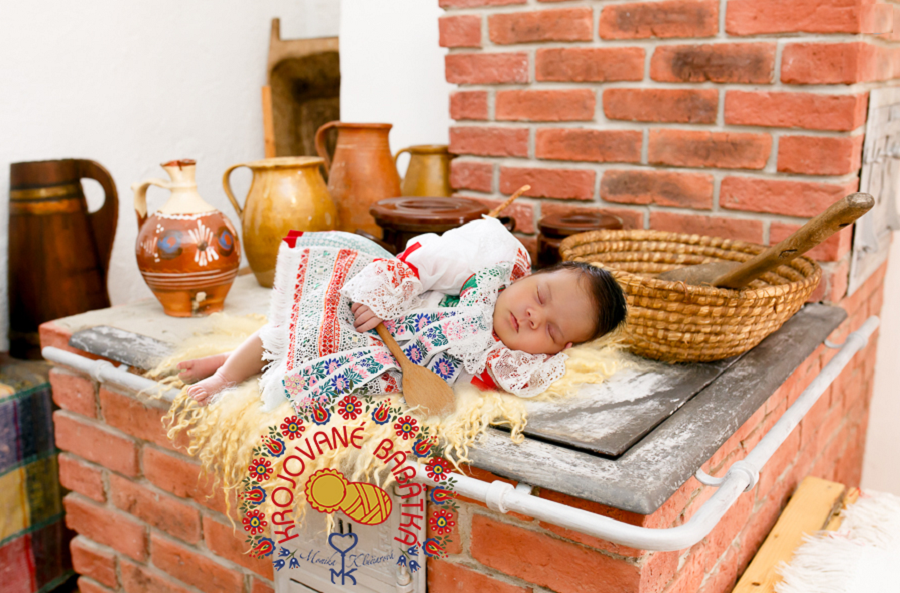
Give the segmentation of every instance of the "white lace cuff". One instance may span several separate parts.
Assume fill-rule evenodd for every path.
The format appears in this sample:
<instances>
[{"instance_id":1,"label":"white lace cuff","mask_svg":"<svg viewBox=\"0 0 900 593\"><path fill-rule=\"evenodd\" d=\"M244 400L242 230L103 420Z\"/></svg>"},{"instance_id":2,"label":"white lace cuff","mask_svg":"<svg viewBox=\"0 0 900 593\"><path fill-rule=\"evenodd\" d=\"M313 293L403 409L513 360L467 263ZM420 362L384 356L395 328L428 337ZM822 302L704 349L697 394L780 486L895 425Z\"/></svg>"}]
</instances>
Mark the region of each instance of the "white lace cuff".
<instances>
[{"instance_id":1,"label":"white lace cuff","mask_svg":"<svg viewBox=\"0 0 900 593\"><path fill-rule=\"evenodd\" d=\"M411 268L402 261L394 259L376 260L347 282L341 289L341 294L352 302L367 305L380 319L393 319L420 305L421 301L419 296L423 291L423 286Z\"/></svg>"},{"instance_id":2,"label":"white lace cuff","mask_svg":"<svg viewBox=\"0 0 900 593\"><path fill-rule=\"evenodd\" d=\"M521 397L529 398L539 394L546 390L551 384L563 376L565 372L565 361L569 356L561 353L552 356L543 354L531 354L520 351L514 351L502 346L490 356L487 364L495 381L500 388Z\"/></svg>"}]
</instances>

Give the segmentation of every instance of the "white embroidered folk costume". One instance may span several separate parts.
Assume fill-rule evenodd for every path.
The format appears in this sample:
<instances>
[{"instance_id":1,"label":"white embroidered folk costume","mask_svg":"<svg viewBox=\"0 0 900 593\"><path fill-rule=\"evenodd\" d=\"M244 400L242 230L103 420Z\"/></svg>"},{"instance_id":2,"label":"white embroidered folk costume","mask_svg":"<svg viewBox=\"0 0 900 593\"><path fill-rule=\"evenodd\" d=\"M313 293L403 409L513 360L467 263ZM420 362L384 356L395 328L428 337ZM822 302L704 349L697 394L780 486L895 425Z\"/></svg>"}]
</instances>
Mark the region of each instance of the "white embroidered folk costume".
<instances>
[{"instance_id":1,"label":"white embroidered folk costume","mask_svg":"<svg viewBox=\"0 0 900 593\"><path fill-rule=\"evenodd\" d=\"M365 304L381 319L412 361L426 367L452 384L458 381L471 382L481 387L498 388L525 398L539 394L564 374L566 355L531 354L506 348L493 332L492 314L499 292L516 280L530 274L530 258L521 245L495 218L484 218L438 236L430 233L410 240L405 251L395 258L372 242L358 236L340 232L291 234L280 247L268 324L260 332L269 365L259 383L265 408L272 409L288 398L296 408L326 402L349 393L378 394L399 392L402 384L399 366L375 331L360 333L355 330L351 303Z\"/></svg>"}]
</instances>

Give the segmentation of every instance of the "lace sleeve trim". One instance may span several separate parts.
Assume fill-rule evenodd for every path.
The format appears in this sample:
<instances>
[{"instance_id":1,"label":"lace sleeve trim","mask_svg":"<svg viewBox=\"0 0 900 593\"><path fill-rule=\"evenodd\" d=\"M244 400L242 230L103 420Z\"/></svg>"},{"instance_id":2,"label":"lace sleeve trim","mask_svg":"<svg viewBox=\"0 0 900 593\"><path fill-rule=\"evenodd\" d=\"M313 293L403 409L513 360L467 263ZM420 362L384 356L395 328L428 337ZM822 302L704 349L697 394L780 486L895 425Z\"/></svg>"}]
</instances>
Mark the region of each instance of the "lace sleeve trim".
<instances>
[{"instance_id":1,"label":"lace sleeve trim","mask_svg":"<svg viewBox=\"0 0 900 593\"><path fill-rule=\"evenodd\" d=\"M555 355L535 354L511 350L499 343L488 357L487 365L495 381L503 390L522 397L532 397L543 392L554 382L563 376L565 372L565 361L569 356L561 352Z\"/></svg>"},{"instance_id":2,"label":"lace sleeve trim","mask_svg":"<svg viewBox=\"0 0 900 593\"><path fill-rule=\"evenodd\" d=\"M353 302L366 305L381 319L392 319L400 316L421 304L420 294L424 291L422 285L413 270L405 263L395 259L377 259L346 283L341 289L341 294Z\"/></svg>"}]
</instances>

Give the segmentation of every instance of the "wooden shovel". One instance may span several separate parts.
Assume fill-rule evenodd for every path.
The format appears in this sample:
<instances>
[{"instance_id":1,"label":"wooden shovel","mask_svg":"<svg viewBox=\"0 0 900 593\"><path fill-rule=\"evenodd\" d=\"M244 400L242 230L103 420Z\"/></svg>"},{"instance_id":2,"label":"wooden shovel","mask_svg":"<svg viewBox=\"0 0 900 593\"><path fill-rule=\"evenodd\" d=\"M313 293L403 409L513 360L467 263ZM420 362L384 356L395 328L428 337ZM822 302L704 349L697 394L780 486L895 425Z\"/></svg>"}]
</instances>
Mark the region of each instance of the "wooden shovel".
<instances>
[{"instance_id":1,"label":"wooden shovel","mask_svg":"<svg viewBox=\"0 0 900 593\"><path fill-rule=\"evenodd\" d=\"M430 415L443 415L453 410L455 403L455 396L451 387L441 378L429 370L414 363L407 357L383 323L375 327L377 332L401 367L403 379L402 386L404 397L411 407L421 407ZM488 214L488 216L495 217L525 191L531 188L526 185L519 189L508 199Z\"/></svg>"},{"instance_id":2,"label":"wooden shovel","mask_svg":"<svg viewBox=\"0 0 900 593\"><path fill-rule=\"evenodd\" d=\"M824 212L809 221L789 237L745 262L715 262L679 268L665 272L656 277L662 280L681 282L694 285L708 285L739 290L761 275L796 258L819 244L836 232L852 223L874 206L874 197L865 193L855 193L847 196L832 205Z\"/></svg>"}]
</instances>

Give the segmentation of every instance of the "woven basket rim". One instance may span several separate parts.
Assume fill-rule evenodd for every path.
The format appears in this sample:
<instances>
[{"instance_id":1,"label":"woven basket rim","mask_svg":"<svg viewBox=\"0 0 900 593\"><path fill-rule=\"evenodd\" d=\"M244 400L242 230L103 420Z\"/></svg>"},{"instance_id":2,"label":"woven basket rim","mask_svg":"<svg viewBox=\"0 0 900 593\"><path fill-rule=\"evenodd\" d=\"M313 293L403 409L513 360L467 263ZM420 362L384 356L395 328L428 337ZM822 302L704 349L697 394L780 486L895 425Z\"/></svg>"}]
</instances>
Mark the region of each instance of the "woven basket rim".
<instances>
[{"instance_id":1,"label":"woven basket rim","mask_svg":"<svg viewBox=\"0 0 900 593\"><path fill-rule=\"evenodd\" d=\"M691 285L680 281L669 281L630 272L599 262L586 261L586 256L571 256L572 248L589 243L635 240L677 244L710 246L729 251L755 254L769 248L759 244L704 235L637 229L630 230L609 230L591 231L570 236L563 240L559 248L563 260L584 261L594 266L609 269L619 281L642 285L651 290L673 291L700 296L748 299L758 299L775 296L780 293L801 291L811 284L820 282L821 269L815 261L806 256L800 256L784 265L789 266L802 275L804 279L775 285L767 285L759 288L733 289L708 286Z\"/></svg>"}]
</instances>

